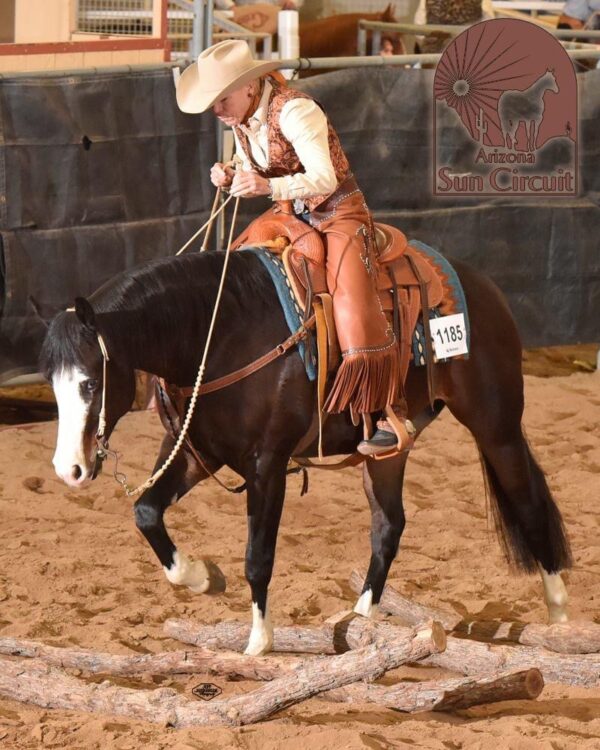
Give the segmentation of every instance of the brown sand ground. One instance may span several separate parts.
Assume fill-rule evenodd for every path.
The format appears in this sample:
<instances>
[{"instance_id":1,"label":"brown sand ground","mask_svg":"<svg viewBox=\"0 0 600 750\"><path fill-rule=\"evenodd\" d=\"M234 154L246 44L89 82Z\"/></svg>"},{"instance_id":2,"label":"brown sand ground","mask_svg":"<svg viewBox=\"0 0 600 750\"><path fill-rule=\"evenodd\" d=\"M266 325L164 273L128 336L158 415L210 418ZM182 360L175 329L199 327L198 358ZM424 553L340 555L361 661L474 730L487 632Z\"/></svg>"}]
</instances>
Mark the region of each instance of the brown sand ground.
<instances>
[{"instance_id":1,"label":"brown sand ground","mask_svg":"<svg viewBox=\"0 0 600 750\"><path fill-rule=\"evenodd\" d=\"M71 491L54 476L51 465L56 423L41 423L21 428L0 428L0 519L3 543L0 547L0 634L60 645L73 645L125 654L152 652L180 647L162 635L162 621L175 615L209 623L227 619L249 620L249 593L242 574L246 528L244 500L210 483L195 489L166 516L175 541L191 556L213 558L229 578L226 594L212 599L170 586L133 521L131 502L107 474L86 490ZM498 750L600 748L600 690L548 685L536 702L510 702L448 714L427 713L409 716L367 705L350 707L322 702L316 698L285 711L262 724L239 729L175 730L119 718L38 708L0 699L0 748L63 748L137 750L220 748L315 750L414 748ZM487 517L477 453L468 432L446 412L422 437L408 464L405 498L407 526L389 581L403 593L426 604L443 606L475 618L544 622L540 579L510 574ZM574 550L575 567L567 576L572 616L600 622L600 508L600 374L575 374L544 379L527 376L525 426L563 513ZM350 571L368 559L370 518L357 468L332 475L312 472L309 495L299 498L300 478L290 478L271 590L271 604L275 624L316 624L354 603L347 581ZM161 430L156 416L146 412L127 415L112 440L125 455L124 467L132 481L143 480L152 466ZM199 676L162 680L192 698L191 687L203 681L217 682L226 696L254 688L252 683ZM419 679L443 674L440 670L400 669L392 676ZM150 679L134 684L152 688Z\"/></svg>"}]
</instances>

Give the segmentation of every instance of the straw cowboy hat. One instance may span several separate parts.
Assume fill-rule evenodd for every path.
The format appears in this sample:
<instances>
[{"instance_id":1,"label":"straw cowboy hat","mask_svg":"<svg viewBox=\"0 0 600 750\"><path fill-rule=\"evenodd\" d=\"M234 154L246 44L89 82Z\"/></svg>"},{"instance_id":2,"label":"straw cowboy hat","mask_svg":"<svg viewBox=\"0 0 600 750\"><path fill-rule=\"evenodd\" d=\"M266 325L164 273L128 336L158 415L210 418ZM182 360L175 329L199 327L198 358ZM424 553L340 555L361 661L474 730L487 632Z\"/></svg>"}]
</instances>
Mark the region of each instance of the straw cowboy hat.
<instances>
[{"instance_id":1,"label":"straw cowboy hat","mask_svg":"<svg viewBox=\"0 0 600 750\"><path fill-rule=\"evenodd\" d=\"M208 48L201 53L197 61L186 68L180 77L176 87L176 97L179 108L186 113L200 113L206 111L224 96L277 67L277 61L258 61L253 59L249 46L244 40L225 40Z\"/></svg>"}]
</instances>

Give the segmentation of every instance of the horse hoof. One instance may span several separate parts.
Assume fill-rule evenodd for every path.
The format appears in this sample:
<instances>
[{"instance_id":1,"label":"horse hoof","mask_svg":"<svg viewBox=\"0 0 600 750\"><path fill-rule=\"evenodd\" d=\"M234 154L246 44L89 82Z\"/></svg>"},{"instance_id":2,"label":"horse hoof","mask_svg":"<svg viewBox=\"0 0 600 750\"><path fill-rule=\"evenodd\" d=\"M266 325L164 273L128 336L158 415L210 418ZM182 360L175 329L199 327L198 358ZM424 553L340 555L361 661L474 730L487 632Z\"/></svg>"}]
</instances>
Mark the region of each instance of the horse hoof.
<instances>
[{"instance_id":1,"label":"horse hoof","mask_svg":"<svg viewBox=\"0 0 600 750\"><path fill-rule=\"evenodd\" d=\"M245 655L254 656L262 656L272 651L273 643L272 638L253 638L251 633L248 645L244 652Z\"/></svg>"},{"instance_id":2,"label":"horse hoof","mask_svg":"<svg viewBox=\"0 0 600 750\"><path fill-rule=\"evenodd\" d=\"M558 611L553 611L549 611L548 621L550 625L560 623L565 623L569 621L569 618L566 612L562 610Z\"/></svg>"},{"instance_id":3,"label":"horse hoof","mask_svg":"<svg viewBox=\"0 0 600 750\"><path fill-rule=\"evenodd\" d=\"M204 561L207 569L209 584L207 589L202 592L212 595L216 595L224 593L226 589L226 578L218 566L213 562L209 560Z\"/></svg>"}]
</instances>

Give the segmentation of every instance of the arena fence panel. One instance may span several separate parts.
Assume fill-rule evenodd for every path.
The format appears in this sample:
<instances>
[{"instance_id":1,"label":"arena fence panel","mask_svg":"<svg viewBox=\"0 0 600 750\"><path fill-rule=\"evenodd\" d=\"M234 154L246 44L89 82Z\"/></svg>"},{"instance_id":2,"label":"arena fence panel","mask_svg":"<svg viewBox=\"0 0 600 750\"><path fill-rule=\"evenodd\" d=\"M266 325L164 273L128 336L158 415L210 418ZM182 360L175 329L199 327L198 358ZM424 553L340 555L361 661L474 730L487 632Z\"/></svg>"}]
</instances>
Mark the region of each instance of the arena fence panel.
<instances>
[{"instance_id":1,"label":"arena fence panel","mask_svg":"<svg viewBox=\"0 0 600 750\"><path fill-rule=\"evenodd\" d=\"M45 327L43 320L72 303L75 295L87 295L113 274L143 261L175 252L207 217L214 193L207 174L217 157L216 123L212 115L186 116L177 109L171 72L163 68L150 71L0 80L0 351L0 380L18 372L34 372ZM432 71L386 68L335 71L293 84L318 98L337 129L357 177L377 218L489 273L507 295L526 346L600 341L600 256L597 252L600 220L600 70L579 75L579 124L580 196L572 199L468 199L432 198L431 190ZM239 229L269 204L263 200L242 202ZM447 123L449 141L460 145L461 135Z\"/></svg>"},{"instance_id":2,"label":"arena fence panel","mask_svg":"<svg viewBox=\"0 0 600 750\"><path fill-rule=\"evenodd\" d=\"M182 114L176 106L172 72L164 67L152 71L0 80L0 235L3 243L0 264L0 288L5 287L0 302L0 376L36 371L38 352L45 328L43 321L73 302L75 294L87 295L113 274L147 259L173 254L208 216L213 194L207 167L216 160L217 146L216 127L212 115L196 117Z\"/></svg>"}]
</instances>

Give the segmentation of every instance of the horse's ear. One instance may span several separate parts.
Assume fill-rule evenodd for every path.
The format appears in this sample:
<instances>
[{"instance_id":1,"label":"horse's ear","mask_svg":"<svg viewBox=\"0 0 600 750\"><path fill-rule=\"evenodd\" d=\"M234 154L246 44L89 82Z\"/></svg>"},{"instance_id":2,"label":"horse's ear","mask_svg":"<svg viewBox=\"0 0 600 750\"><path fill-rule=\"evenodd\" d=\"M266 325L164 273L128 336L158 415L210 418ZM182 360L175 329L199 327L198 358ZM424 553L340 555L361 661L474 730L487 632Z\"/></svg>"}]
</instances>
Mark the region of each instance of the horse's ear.
<instances>
[{"instance_id":1,"label":"horse's ear","mask_svg":"<svg viewBox=\"0 0 600 750\"><path fill-rule=\"evenodd\" d=\"M382 16L382 20L386 21L390 21L394 22L395 18L394 14L395 10L395 6L390 2L383 12Z\"/></svg>"},{"instance_id":2,"label":"horse's ear","mask_svg":"<svg viewBox=\"0 0 600 750\"><path fill-rule=\"evenodd\" d=\"M75 298L75 313L84 326L94 332L96 332L96 322L94 310L88 300L82 297Z\"/></svg>"}]
</instances>

